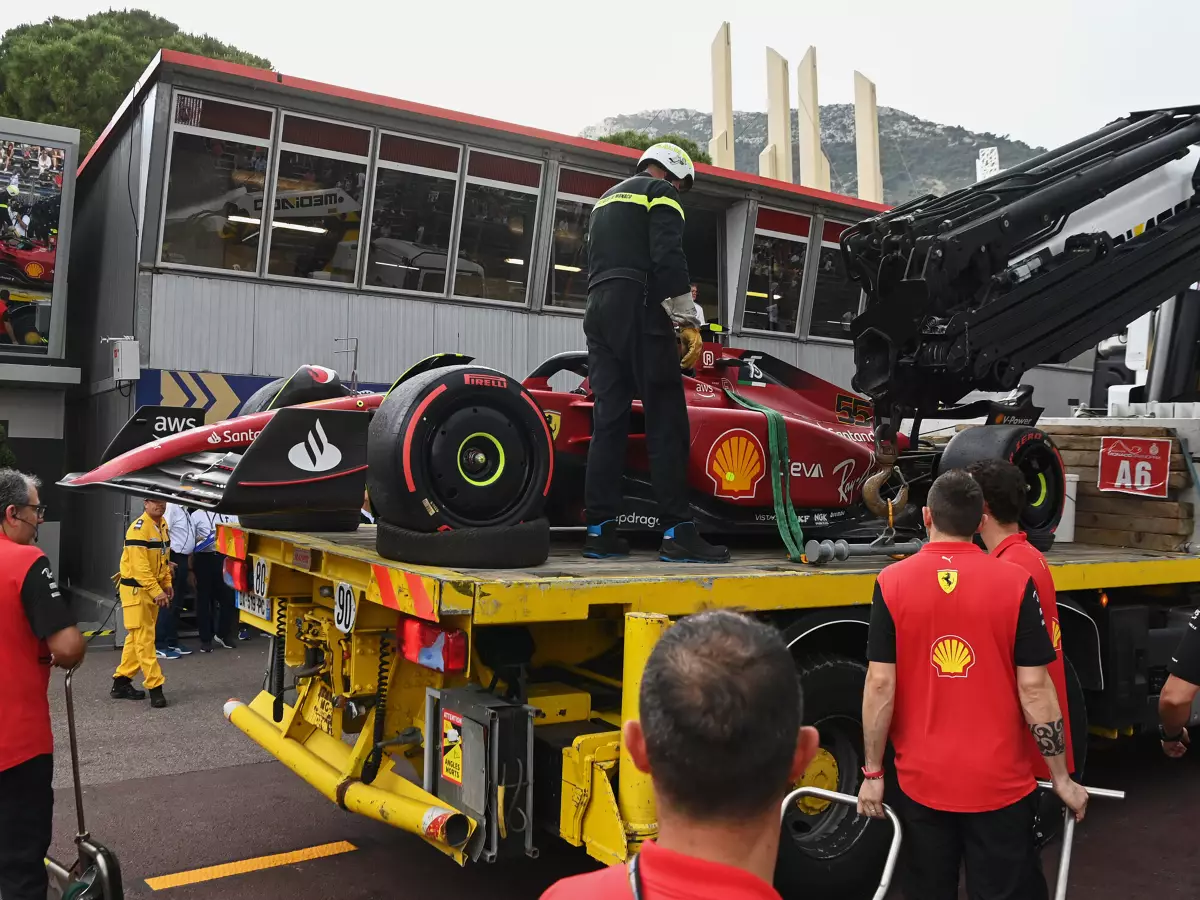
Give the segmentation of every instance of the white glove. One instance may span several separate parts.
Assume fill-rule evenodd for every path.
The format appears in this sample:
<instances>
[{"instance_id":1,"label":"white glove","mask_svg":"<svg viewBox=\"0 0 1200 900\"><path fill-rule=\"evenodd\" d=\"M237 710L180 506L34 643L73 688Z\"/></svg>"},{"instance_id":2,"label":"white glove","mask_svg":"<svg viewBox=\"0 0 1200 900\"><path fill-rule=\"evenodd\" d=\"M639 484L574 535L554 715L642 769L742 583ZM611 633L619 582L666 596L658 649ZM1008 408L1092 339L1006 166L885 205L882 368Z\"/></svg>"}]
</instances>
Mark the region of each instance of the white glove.
<instances>
[{"instance_id":1,"label":"white glove","mask_svg":"<svg viewBox=\"0 0 1200 900\"><path fill-rule=\"evenodd\" d=\"M700 328L700 321L696 314L696 305L689 292L669 299L663 300L662 305L673 323L678 327L685 327Z\"/></svg>"}]
</instances>

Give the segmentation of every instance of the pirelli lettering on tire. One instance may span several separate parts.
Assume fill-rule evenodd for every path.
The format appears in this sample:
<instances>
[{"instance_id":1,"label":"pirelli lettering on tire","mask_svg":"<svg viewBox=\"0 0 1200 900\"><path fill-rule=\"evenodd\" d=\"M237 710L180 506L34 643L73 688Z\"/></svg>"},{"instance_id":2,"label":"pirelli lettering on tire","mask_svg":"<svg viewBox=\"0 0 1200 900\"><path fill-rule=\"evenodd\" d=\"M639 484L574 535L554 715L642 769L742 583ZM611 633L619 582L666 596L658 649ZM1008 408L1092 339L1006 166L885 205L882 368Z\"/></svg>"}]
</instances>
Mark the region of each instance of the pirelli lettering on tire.
<instances>
[{"instance_id":1,"label":"pirelli lettering on tire","mask_svg":"<svg viewBox=\"0 0 1200 900\"><path fill-rule=\"evenodd\" d=\"M464 375L464 383L468 385L479 387L499 388L502 389L507 388L508 382L506 378L499 376L495 376L472 373L468 373Z\"/></svg>"}]
</instances>

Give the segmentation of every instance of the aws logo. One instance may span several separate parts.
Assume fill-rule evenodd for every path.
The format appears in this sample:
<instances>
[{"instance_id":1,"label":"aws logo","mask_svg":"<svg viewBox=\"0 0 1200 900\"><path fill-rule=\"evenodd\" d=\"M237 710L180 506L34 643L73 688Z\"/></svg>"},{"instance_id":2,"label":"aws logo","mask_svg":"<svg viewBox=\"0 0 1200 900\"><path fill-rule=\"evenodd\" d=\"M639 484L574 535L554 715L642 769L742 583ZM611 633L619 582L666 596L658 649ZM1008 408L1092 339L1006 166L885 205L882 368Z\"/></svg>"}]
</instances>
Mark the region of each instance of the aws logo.
<instances>
[{"instance_id":1,"label":"aws logo","mask_svg":"<svg viewBox=\"0 0 1200 900\"><path fill-rule=\"evenodd\" d=\"M764 453L759 439L751 432L740 428L726 431L715 440L706 458L706 473L714 483L714 496L728 498L754 498L758 484L765 475Z\"/></svg>"},{"instance_id":2,"label":"aws logo","mask_svg":"<svg viewBox=\"0 0 1200 900\"><path fill-rule=\"evenodd\" d=\"M931 661L939 676L948 678L967 677L970 668L975 662L973 649L964 639L954 635L947 635L938 639L933 643L931 651Z\"/></svg>"}]
</instances>

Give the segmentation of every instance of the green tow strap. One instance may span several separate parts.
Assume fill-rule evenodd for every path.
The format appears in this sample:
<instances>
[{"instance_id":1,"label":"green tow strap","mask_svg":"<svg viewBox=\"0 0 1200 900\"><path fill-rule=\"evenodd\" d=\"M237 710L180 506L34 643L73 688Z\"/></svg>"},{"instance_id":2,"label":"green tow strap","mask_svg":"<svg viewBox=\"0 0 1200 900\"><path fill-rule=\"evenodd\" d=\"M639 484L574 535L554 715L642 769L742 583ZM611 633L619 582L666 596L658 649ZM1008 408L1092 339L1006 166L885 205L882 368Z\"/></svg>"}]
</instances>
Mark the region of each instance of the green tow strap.
<instances>
[{"instance_id":1,"label":"green tow strap","mask_svg":"<svg viewBox=\"0 0 1200 900\"><path fill-rule=\"evenodd\" d=\"M724 391L730 400L747 409L762 413L767 421L768 429L771 481L777 529L787 549L789 561L803 562L804 538L802 528L794 510L790 493L790 461L785 420L779 412L745 397L726 387Z\"/></svg>"}]
</instances>

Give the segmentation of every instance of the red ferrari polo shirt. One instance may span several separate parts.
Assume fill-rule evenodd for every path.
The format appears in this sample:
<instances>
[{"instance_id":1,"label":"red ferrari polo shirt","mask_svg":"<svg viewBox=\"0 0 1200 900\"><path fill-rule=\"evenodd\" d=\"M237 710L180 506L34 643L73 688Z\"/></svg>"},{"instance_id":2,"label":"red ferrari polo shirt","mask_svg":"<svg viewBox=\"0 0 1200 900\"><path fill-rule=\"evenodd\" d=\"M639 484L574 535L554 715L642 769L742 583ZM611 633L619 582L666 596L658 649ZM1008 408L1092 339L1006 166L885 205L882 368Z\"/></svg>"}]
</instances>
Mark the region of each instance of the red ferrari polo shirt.
<instances>
[{"instance_id":1,"label":"red ferrari polo shirt","mask_svg":"<svg viewBox=\"0 0 1200 900\"><path fill-rule=\"evenodd\" d=\"M901 789L920 805L947 812L981 812L1005 808L1035 791L1027 747L1029 735L1019 701L1015 667L1047 664L1054 657L1029 575L1018 566L992 558L968 542L929 542L915 555L886 567L878 576L867 651L870 661L896 665L896 693L890 735L896 754L896 771Z\"/></svg>"},{"instance_id":2,"label":"red ferrari polo shirt","mask_svg":"<svg viewBox=\"0 0 1200 900\"><path fill-rule=\"evenodd\" d=\"M0 533L0 672L4 672L5 686L0 695L0 772L54 750L47 692L50 673L50 654L45 642L36 635L32 627L22 599L23 589L32 568L45 560L43 551L36 546L16 544Z\"/></svg>"},{"instance_id":3,"label":"red ferrari polo shirt","mask_svg":"<svg viewBox=\"0 0 1200 900\"><path fill-rule=\"evenodd\" d=\"M781 900L780 896L771 885L745 870L704 860L659 847L651 840L642 846L639 868L642 881L642 893L645 900ZM553 885L541 896L541 900L626 900L633 897L626 865L614 865L601 870L564 879Z\"/></svg>"},{"instance_id":4,"label":"red ferrari polo shirt","mask_svg":"<svg viewBox=\"0 0 1200 900\"><path fill-rule=\"evenodd\" d=\"M1004 539L993 552L992 556L1017 565L1026 571L1032 578L1036 587L1048 634L1051 639L1056 658L1048 667L1057 694L1065 725L1066 759L1068 771L1074 772L1073 750L1068 710L1064 660L1062 648L1060 622L1053 579L1044 556L1029 543L1026 534L1019 532ZM1036 777L1049 780L1050 776L1049 768L1031 734L1028 743Z\"/></svg>"}]
</instances>

